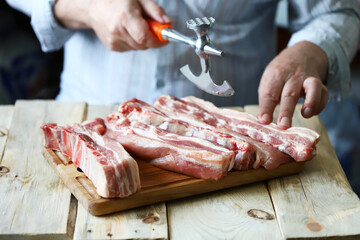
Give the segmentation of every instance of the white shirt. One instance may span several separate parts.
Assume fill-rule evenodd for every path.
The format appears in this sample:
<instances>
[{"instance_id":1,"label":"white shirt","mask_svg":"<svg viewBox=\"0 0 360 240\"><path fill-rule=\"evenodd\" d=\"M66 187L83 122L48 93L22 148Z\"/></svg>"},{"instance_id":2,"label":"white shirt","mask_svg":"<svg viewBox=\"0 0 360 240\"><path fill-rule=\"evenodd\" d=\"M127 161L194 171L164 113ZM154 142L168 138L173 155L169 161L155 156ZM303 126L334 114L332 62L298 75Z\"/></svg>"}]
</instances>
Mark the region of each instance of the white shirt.
<instances>
[{"instance_id":1,"label":"white shirt","mask_svg":"<svg viewBox=\"0 0 360 240\"><path fill-rule=\"evenodd\" d=\"M236 92L233 97L221 97L209 95L197 88L180 73L179 68L188 64L194 73L200 73L199 59L191 48L179 43L171 43L162 48L142 51L115 52L107 49L100 41L92 30L70 30L62 28L56 21L51 10L55 0L7 0L9 4L31 16L31 23L44 51L52 51L64 47L64 66L61 78L61 89L57 99L63 101L85 101L91 104L110 104L119 103L135 97L151 104L158 97L163 94L171 94L178 97L193 95L213 102L219 106L239 106L258 103L257 89L263 72L266 66L276 56L276 34L275 17L278 0L240 0L236 1L208 0L157 0L173 21L173 28L188 36L194 36L194 31L186 29L185 21L195 17L212 16L217 20L210 32L210 38L218 49L222 49L227 53L227 57L211 57L212 67L211 77L218 83L227 80ZM351 91L349 63L355 53L359 38L360 25L359 20L360 13L356 0L335 1L327 0L289 0L289 27L294 33L290 39L289 46L301 41L309 41L317 45L327 54L329 61L327 86L334 97L347 97Z\"/></svg>"}]
</instances>

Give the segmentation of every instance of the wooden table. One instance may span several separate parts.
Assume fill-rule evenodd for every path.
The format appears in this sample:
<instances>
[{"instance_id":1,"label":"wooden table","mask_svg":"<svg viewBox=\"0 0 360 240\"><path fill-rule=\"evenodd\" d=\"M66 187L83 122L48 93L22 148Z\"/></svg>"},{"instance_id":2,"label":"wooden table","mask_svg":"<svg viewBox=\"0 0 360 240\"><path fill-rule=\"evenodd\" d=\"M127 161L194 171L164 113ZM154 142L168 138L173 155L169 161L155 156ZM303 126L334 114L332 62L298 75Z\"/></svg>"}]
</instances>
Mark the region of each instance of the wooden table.
<instances>
[{"instance_id":1,"label":"wooden table","mask_svg":"<svg viewBox=\"0 0 360 240\"><path fill-rule=\"evenodd\" d=\"M341 236L360 240L360 200L351 188L336 156L323 126L317 117L307 120L300 117L298 108L292 125L310 127L321 134L321 140L318 145L318 155L305 165L305 170L299 174L244 186L139 208L101 217L93 217L79 204L46 161L41 154L41 142L40 125L45 122L55 122L62 124L80 122L87 118L101 117L116 110L116 106L88 106L82 102L63 103L51 101L17 101L14 106L0 106L0 239L275 239L318 238L329 237L334 240ZM246 106L245 111L256 114L257 106Z\"/></svg>"}]
</instances>

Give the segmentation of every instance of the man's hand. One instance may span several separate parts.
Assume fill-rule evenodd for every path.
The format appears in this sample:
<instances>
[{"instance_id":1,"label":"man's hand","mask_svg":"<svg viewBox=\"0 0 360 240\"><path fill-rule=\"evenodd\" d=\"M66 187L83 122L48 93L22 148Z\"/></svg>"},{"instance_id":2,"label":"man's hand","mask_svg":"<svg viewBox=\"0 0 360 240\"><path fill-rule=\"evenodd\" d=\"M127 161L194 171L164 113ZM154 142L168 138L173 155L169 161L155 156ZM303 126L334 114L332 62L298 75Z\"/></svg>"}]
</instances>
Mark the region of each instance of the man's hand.
<instances>
[{"instance_id":1,"label":"man's hand","mask_svg":"<svg viewBox=\"0 0 360 240\"><path fill-rule=\"evenodd\" d=\"M151 32L144 16L148 17L162 23L170 23L171 19L167 16L165 12L161 7L151 0L81 0L76 1L68 0L57 0L54 6L54 14L58 21L65 27L75 29L81 29L92 28L96 33L99 38L108 49L116 51L124 51L137 49L142 50L149 48L157 48L165 45L166 43L159 41Z\"/></svg>"},{"instance_id":2,"label":"man's hand","mask_svg":"<svg viewBox=\"0 0 360 240\"><path fill-rule=\"evenodd\" d=\"M300 97L304 97L305 99L301 112L305 118L309 118L320 113L325 107L329 98L327 89L323 84L323 80L325 79L328 67L328 60L326 55L319 47L312 43L308 42L300 42L284 50L276 57L272 60L265 70L258 89L259 101L259 107L258 120L262 123L267 124L273 121L273 113L276 106L280 101L279 115L277 122L278 127L284 129L291 127L292 119L296 105Z\"/></svg>"}]
</instances>

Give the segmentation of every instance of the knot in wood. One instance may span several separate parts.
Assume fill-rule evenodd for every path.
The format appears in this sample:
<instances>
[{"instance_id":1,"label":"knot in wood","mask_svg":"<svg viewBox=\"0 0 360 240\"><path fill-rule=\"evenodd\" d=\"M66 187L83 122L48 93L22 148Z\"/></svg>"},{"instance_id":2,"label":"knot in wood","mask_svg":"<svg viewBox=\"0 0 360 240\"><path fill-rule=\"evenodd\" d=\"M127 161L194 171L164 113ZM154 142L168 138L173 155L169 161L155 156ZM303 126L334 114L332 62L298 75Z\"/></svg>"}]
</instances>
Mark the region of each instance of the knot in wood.
<instances>
[{"instance_id":1,"label":"knot in wood","mask_svg":"<svg viewBox=\"0 0 360 240\"><path fill-rule=\"evenodd\" d=\"M316 222L311 222L307 223L306 227L311 231L316 232L320 232L323 228L323 227L320 223Z\"/></svg>"},{"instance_id":2,"label":"knot in wood","mask_svg":"<svg viewBox=\"0 0 360 240\"><path fill-rule=\"evenodd\" d=\"M265 220L273 220L275 219L274 215L267 212L263 210L259 209L252 209L248 210L247 214L251 217L256 219Z\"/></svg>"},{"instance_id":3,"label":"knot in wood","mask_svg":"<svg viewBox=\"0 0 360 240\"><path fill-rule=\"evenodd\" d=\"M9 172L10 171L9 168L8 168L4 166L0 166L0 174L4 174Z\"/></svg>"},{"instance_id":4,"label":"knot in wood","mask_svg":"<svg viewBox=\"0 0 360 240\"><path fill-rule=\"evenodd\" d=\"M0 126L0 137L3 137L7 135L8 134L8 130L5 128Z\"/></svg>"},{"instance_id":5,"label":"knot in wood","mask_svg":"<svg viewBox=\"0 0 360 240\"><path fill-rule=\"evenodd\" d=\"M160 220L160 217L159 216L151 215L150 216L144 217L142 220L143 224L144 223L150 224L156 222Z\"/></svg>"}]
</instances>

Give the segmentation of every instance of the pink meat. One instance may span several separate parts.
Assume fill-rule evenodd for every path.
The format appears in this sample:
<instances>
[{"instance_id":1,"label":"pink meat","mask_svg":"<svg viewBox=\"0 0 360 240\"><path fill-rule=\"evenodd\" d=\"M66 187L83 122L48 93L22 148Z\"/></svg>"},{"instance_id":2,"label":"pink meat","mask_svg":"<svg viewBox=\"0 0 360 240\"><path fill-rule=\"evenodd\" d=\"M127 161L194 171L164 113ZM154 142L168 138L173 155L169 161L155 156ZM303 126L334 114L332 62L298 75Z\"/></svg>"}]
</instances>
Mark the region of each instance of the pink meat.
<instances>
[{"instance_id":1,"label":"pink meat","mask_svg":"<svg viewBox=\"0 0 360 240\"><path fill-rule=\"evenodd\" d=\"M107 128L106 135L120 142L128 152L152 164L161 168L181 173L198 178L217 180L227 174L234 164L234 153L226 148L198 138L183 136L164 130L158 127L144 124L134 120L119 116L119 114L114 113L106 117L105 121Z\"/></svg>"},{"instance_id":2,"label":"pink meat","mask_svg":"<svg viewBox=\"0 0 360 240\"><path fill-rule=\"evenodd\" d=\"M171 117L195 123L201 126L208 125L218 128L225 128L251 138L257 141L261 141L270 145L289 155L297 161L303 161L311 159L315 155L316 149L316 144L319 140L319 135L310 129L298 127L293 127L286 130L278 129L275 124L264 125L259 123L253 115L247 113L226 109L219 109L211 103L194 97L188 97L180 99L170 96L160 96L157 100L154 106L162 111L167 113Z\"/></svg>"},{"instance_id":3,"label":"pink meat","mask_svg":"<svg viewBox=\"0 0 360 240\"><path fill-rule=\"evenodd\" d=\"M85 174L93 183L99 195L105 198L124 197L128 196L140 190L140 180L138 167L136 162L124 149L119 143L106 136L102 136L96 132L91 128L79 124L75 124L65 127L60 127L55 124L44 124L41 128L43 131L44 146L53 149L58 150L71 159L74 164L82 170ZM88 125L95 127L101 125L95 121L95 124L87 122Z\"/></svg>"},{"instance_id":4,"label":"pink meat","mask_svg":"<svg viewBox=\"0 0 360 240\"><path fill-rule=\"evenodd\" d=\"M43 146L45 146L51 149L57 150L60 151L60 148L57 133L58 135L58 131L57 124L53 123L45 123L47 124L43 124L41 127L43 134Z\"/></svg>"},{"instance_id":5,"label":"pink meat","mask_svg":"<svg viewBox=\"0 0 360 240\"><path fill-rule=\"evenodd\" d=\"M225 147L230 150L234 151L235 157L234 169L241 170L247 170L250 168L257 168L264 165L268 170L275 168L281 163L291 161L291 158L268 146L264 147L263 144L256 143L251 139L247 139L236 133L229 134L224 132L222 132L209 128L195 126L187 122L170 118L165 113L146 103L137 99L132 99L121 104L118 110L119 117L125 117L135 121L150 125L157 126L164 130L184 136L195 137L210 141ZM269 154L272 149L276 153ZM270 161L272 156L275 161Z\"/></svg>"}]
</instances>

